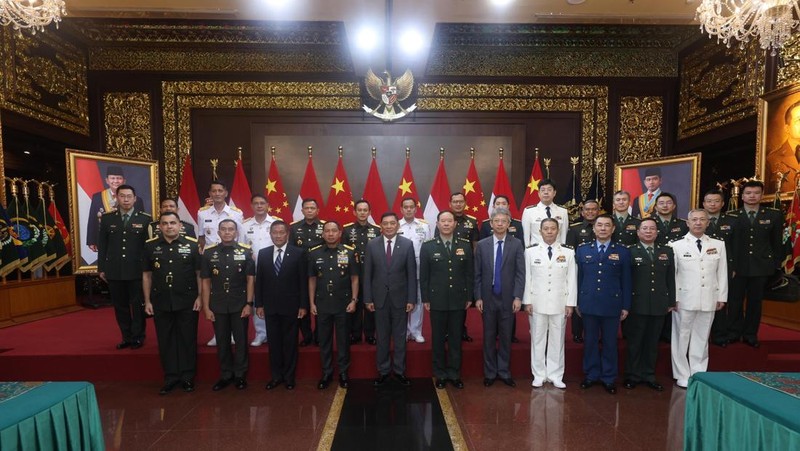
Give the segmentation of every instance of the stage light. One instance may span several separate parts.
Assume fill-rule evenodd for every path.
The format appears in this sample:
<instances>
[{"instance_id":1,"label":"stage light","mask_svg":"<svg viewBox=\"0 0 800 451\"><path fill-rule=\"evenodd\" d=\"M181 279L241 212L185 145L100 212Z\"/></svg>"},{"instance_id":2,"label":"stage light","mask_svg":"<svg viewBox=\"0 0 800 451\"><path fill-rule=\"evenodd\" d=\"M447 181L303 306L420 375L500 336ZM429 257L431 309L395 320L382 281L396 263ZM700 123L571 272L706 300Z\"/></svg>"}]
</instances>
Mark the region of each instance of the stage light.
<instances>
[{"instance_id":1,"label":"stage light","mask_svg":"<svg viewBox=\"0 0 800 451\"><path fill-rule=\"evenodd\" d=\"M402 52L408 55L415 55L423 49L424 45L424 40L422 35L417 29L408 29L402 33L399 40L399 46Z\"/></svg>"},{"instance_id":2,"label":"stage light","mask_svg":"<svg viewBox=\"0 0 800 451\"><path fill-rule=\"evenodd\" d=\"M287 0L262 0L262 1L267 7L272 8L278 10L283 8L290 2Z\"/></svg>"},{"instance_id":3,"label":"stage light","mask_svg":"<svg viewBox=\"0 0 800 451\"><path fill-rule=\"evenodd\" d=\"M513 2L513 0L490 0L490 3L494 5L495 6L505 6Z\"/></svg>"},{"instance_id":4,"label":"stage light","mask_svg":"<svg viewBox=\"0 0 800 451\"><path fill-rule=\"evenodd\" d=\"M357 30L354 41L356 48L365 53L368 53L374 50L378 46L380 39L378 34L375 28L368 26L363 26Z\"/></svg>"}]
</instances>

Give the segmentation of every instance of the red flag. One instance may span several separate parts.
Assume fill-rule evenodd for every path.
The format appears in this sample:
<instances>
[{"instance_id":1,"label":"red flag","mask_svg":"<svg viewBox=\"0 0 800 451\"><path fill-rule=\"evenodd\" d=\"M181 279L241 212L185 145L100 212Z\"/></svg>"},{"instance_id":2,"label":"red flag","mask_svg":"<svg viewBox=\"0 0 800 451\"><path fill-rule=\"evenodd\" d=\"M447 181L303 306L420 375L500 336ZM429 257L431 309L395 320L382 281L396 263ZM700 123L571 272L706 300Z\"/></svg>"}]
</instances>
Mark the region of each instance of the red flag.
<instances>
[{"instance_id":1,"label":"red flag","mask_svg":"<svg viewBox=\"0 0 800 451\"><path fill-rule=\"evenodd\" d=\"M531 175L526 185L525 195L519 208L520 211L529 206L538 204L540 201L538 190L538 184L543 178L543 173L539 162L538 153L537 151L535 161Z\"/></svg>"},{"instance_id":2,"label":"red flag","mask_svg":"<svg viewBox=\"0 0 800 451\"><path fill-rule=\"evenodd\" d=\"M406 156L406 161L401 180L398 187L392 208L392 211L396 213L402 217L402 200L405 198L411 198L416 201L417 207L416 217L421 219L424 217L419 198L417 187L414 181L414 179L410 164L410 158L408 150Z\"/></svg>"},{"instance_id":3,"label":"red flag","mask_svg":"<svg viewBox=\"0 0 800 451\"><path fill-rule=\"evenodd\" d=\"M293 217L295 221L303 219L304 217L302 213L302 199L316 199L320 212L324 211L324 205L322 199L322 195L320 190L312 160L311 149L309 149L309 157L304 176L293 213Z\"/></svg>"},{"instance_id":4,"label":"red flag","mask_svg":"<svg viewBox=\"0 0 800 451\"><path fill-rule=\"evenodd\" d=\"M465 213L469 214L475 217L480 225L486 219L488 219L485 198L475 165L473 156L469 167L465 182L462 189L466 202Z\"/></svg>"},{"instance_id":5,"label":"red flag","mask_svg":"<svg viewBox=\"0 0 800 451\"><path fill-rule=\"evenodd\" d=\"M353 218L353 201L352 194L344 166L340 148L338 161L327 200L326 220L335 220L341 225L352 222Z\"/></svg>"},{"instance_id":6,"label":"red flag","mask_svg":"<svg viewBox=\"0 0 800 451\"><path fill-rule=\"evenodd\" d=\"M371 210L371 214L370 218L373 223L379 223L381 215L389 210L389 206L385 194L377 165L374 152L372 159L362 198L369 202Z\"/></svg>"},{"instance_id":7,"label":"red flag","mask_svg":"<svg viewBox=\"0 0 800 451\"><path fill-rule=\"evenodd\" d=\"M796 265L800 259L800 198L796 189L786 219L789 241L789 245L791 248L791 254L786 259L784 263L784 269L785 273L790 274L794 271Z\"/></svg>"},{"instance_id":8,"label":"red flag","mask_svg":"<svg viewBox=\"0 0 800 451\"><path fill-rule=\"evenodd\" d=\"M268 174L268 178L265 187L265 195L268 201L269 207L268 211L270 215L277 217L288 223L292 223L292 212L289 206L287 195L282 183L274 153L273 153Z\"/></svg>"},{"instance_id":9,"label":"red flag","mask_svg":"<svg viewBox=\"0 0 800 451\"><path fill-rule=\"evenodd\" d=\"M488 210L488 215L491 216L495 199L498 195L503 195L507 197L509 201L509 208L513 218L519 219L520 217L519 213L512 189L503 162L502 155L499 160L498 168L493 189L491 194L490 203Z\"/></svg>"},{"instance_id":10,"label":"red flag","mask_svg":"<svg viewBox=\"0 0 800 451\"><path fill-rule=\"evenodd\" d=\"M249 218L253 216L253 212L251 206L250 206L252 194L243 167L243 163L241 157L235 164L236 167L232 186L231 187L229 206L234 206L242 211L244 218Z\"/></svg>"},{"instance_id":11,"label":"red flag","mask_svg":"<svg viewBox=\"0 0 800 451\"><path fill-rule=\"evenodd\" d=\"M69 232L54 202L50 201L47 207L47 210L54 222L53 226L56 228L61 236L67 251L68 255L72 256L72 245L70 237Z\"/></svg>"},{"instance_id":12,"label":"red flag","mask_svg":"<svg viewBox=\"0 0 800 451\"><path fill-rule=\"evenodd\" d=\"M197 233L201 233L196 220L196 214L200 208L200 204L191 162L191 157L187 154L183 168L181 183L179 190L178 205L180 219L193 225L194 228Z\"/></svg>"},{"instance_id":13,"label":"red flag","mask_svg":"<svg viewBox=\"0 0 800 451\"><path fill-rule=\"evenodd\" d=\"M439 164L424 212L424 219L430 224L436 224L438 213L441 211L449 208L449 202L451 193L447 176L444 164L444 157L441 155Z\"/></svg>"}]
</instances>

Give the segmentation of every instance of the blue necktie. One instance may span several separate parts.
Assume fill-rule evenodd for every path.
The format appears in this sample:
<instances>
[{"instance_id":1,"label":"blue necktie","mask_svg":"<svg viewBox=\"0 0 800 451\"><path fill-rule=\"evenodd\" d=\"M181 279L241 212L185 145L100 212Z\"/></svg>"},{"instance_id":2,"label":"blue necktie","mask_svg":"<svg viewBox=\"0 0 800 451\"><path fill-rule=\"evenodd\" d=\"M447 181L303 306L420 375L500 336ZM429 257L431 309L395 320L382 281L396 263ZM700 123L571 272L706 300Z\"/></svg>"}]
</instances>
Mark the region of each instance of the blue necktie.
<instances>
[{"instance_id":1,"label":"blue necktie","mask_svg":"<svg viewBox=\"0 0 800 451\"><path fill-rule=\"evenodd\" d=\"M599 249L599 253L601 257L603 257L605 253L606 246L604 244L600 244Z\"/></svg>"},{"instance_id":2,"label":"blue necktie","mask_svg":"<svg viewBox=\"0 0 800 451\"><path fill-rule=\"evenodd\" d=\"M552 258L552 246L548 246L548 256L551 261Z\"/></svg>"},{"instance_id":3,"label":"blue necktie","mask_svg":"<svg viewBox=\"0 0 800 451\"><path fill-rule=\"evenodd\" d=\"M275 272L276 276L279 275L282 264L282 249L279 248L277 257L274 263Z\"/></svg>"},{"instance_id":4,"label":"blue necktie","mask_svg":"<svg viewBox=\"0 0 800 451\"><path fill-rule=\"evenodd\" d=\"M494 277L493 292L496 296L500 296L501 292L501 269L503 257L503 246L502 248L503 241L499 240L497 244L497 249L494 267Z\"/></svg>"}]
</instances>

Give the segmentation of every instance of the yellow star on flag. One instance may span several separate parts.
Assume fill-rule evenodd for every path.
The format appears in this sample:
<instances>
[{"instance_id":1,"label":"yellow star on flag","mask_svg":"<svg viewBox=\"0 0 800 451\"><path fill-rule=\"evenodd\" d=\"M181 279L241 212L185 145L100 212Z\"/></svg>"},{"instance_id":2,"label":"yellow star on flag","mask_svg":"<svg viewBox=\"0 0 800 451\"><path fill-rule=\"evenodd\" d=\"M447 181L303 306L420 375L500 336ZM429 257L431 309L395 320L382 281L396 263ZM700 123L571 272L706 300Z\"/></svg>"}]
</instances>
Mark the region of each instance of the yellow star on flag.
<instances>
[{"instance_id":1,"label":"yellow star on flag","mask_svg":"<svg viewBox=\"0 0 800 451\"><path fill-rule=\"evenodd\" d=\"M270 180L268 179L265 189L266 189L268 195L272 193L277 191L276 188L276 181Z\"/></svg>"},{"instance_id":2,"label":"yellow star on flag","mask_svg":"<svg viewBox=\"0 0 800 451\"><path fill-rule=\"evenodd\" d=\"M480 203L481 206L484 207L486 206L485 200L482 199Z\"/></svg>"},{"instance_id":3,"label":"yellow star on flag","mask_svg":"<svg viewBox=\"0 0 800 451\"><path fill-rule=\"evenodd\" d=\"M284 201L282 205L284 206L282 207L287 207L289 206L288 202Z\"/></svg>"},{"instance_id":4,"label":"yellow star on flag","mask_svg":"<svg viewBox=\"0 0 800 451\"><path fill-rule=\"evenodd\" d=\"M464 194L465 196L469 194L471 192L475 192L474 186L475 182L470 182L467 178L466 181L464 185L463 184Z\"/></svg>"},{"instance_id":5,"label":"yellow star on flag","mask_svg":"<svg viewBox=\"0 0 800 451\"><path fill-rule=\"evenodd\" d=\"M341 207L340 206L336 206L335 209L336 212L340 212L341 211Z\"/></svg>"},{"instance_id":6,"label":"yellow star on flag","mask_svg":"<svg viewBox=\"0 0 800 451\"><path fill-rule=\"evenodd\" d=\"M533 176L531 176L530 181L527 186L531 195L533 192L538 190L538 184L540 180L536 180Z\"/></svg>"},{"instance_id":7,"label":"yellow star on flag","mask_svg":"<svg viewBox=\"0 0 800 451\"><path fill-rule=\"evenodd\" d=\"M404 178L403 178L401 183L398 187L401 191L400 196L402 196L407 193L412 193L411 186L413 183L413 181L408 181Z\"/></svg>"},{"instance_id":8,"label":"yellow star on flag","mask_svg":"<svg viewBox=\"0 0 800 451\"><path fill-rule=\"evenodd\" d=\"M275 211L278 214L280 214L282 210L281 208L276 208Z\"/></svg>"},{"instance_id":9,"label":"yellow star on flag","mask_svg":"<svg viewBox=\"0 0 800 451\"><path fill-rule=\"evenodd\" d=\"M335 194L337 194L344 191L343 182L344 181L341 181L337 178L335 178L334 184L330 186L335 190Z\"/></svg>"},{"instance_id":10,"label":"yellow star on flag","mask_svg":"<svg viewBox=\"0 0 800 451\"><path fill-rule=\"evenodd\" d=\"M349 207L345 206L344 208L343 206L343 211L346 212L350 211L349 210Z\"/></svg>"}]
</instances>

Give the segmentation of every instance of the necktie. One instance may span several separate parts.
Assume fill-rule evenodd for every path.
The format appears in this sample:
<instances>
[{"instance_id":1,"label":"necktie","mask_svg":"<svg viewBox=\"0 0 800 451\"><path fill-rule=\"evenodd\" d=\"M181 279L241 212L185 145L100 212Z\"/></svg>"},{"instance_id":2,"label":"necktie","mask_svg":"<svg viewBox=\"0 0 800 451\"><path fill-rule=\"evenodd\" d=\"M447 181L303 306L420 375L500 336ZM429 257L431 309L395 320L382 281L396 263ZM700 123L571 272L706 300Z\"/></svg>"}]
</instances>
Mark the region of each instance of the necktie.
<instances>
[{"instance_id":1,"label":"necktie","mask_svg":"<svg viewBox=\"0 0 800 451\"><path fill-rule=\"evenodd\" d=\"M599 249L599 253L601 257L604 256L605 252L606 246L605 244L600 244Z\"/></svg>"},{"instance_id":2,"label":"necktie","mask_svg":"<svg viewBox=\"0 0 800 451\"><path fill-rule=\"evenodd\" d=\"M446 249L449 255L451 252L451 243L450 241L446 241L445 243Z\"/></svg>"},{"instance_id":3,"label":"necktie","mask_svg":"<svg viewBox=\"0 0 800 451\"><path fill-rule=\"evenodd\" d=\"M714 226L716 225L717 219L716 217L712 217L710 220L711 225Z\"/></svg>"},{"instance_id":4,"label":"necktie","mask_svg":"<svg viewBox=\"0 0 800 451\"><path fill-rule=\"evenodd\" d=\"M127 226L129 219L129 213L128 215L127 213L122 215L123 225L126 226Z\"/></svg>"},{"instance_id":5,"label":"necktie","mask_svg":"<svg viewBox=\"0 0 800 451\"><path fill-rule=\"evenodd\" d=\"M652 200L653 196L653 194L652 193L648 193L648 202L650 202Z\"/></svg>"},{"instance_id":6,"label":"necktie","mask_svg":"<svg viewBox=\"0 0 800 451\"><path fill-rule=\"evenodd\" d=\"M391 265L392 257L392 241L388 239L387 243L386 252L386 261L387 267Z\"/></svg>"},{"instance_id":7,"label":"necktie","mask_svg":"<svg viewBox=\"0 0 800 451\"><path fill-rule=\"evenodd\" d=\"M617 220L619 225L622 226L624 225L624 218L621 216L617 216Z\"/></svg>"},{"instance_id":8,"label":"necktie","mask_svg":"<svg viewBox=\"0 0 800 451\"><path fill-rule=\"evenodd\" d=\"M552 259L552 246L548 246L548 255L549 259Z\"/></svg>"},{"instance_id":9,"label":"necktie","mask_svg":"<svg viewBox=\"0 0 800 451\"><path fill-rule=\"evenodd\" d=\"M501 270L503 255L503 246L502 248L503 241L500 239L497 243L497 250L495 259L494 270L494 275L493 292L496 296L500 296L501 292Z\"/></svg>"},{"instance_id":10,"label":"necktie","mask_svg":"<svg viewBox=\"0 0 800 451\"><path fill-rule=\"evenodd\" d=\"M551 213L550 208L548 205L546 208L546 214L548 218L551 218Z\"/></svg>"},{"instance_id":11,"label":"necktie","mask_svg":"<svg viewBox=\"0 0 800 451\"><path fill-rule=\"evenodd\" d=\"M756 212L752 210L751 209L748 213L749 219L751 224L753 224L755 220L755 216Z\"/></svg>"},{"instance_id":12,"label":"necktie","mask_svg":"<svg viewBox=\"0 0 800 451\"><path fill-rule=\"evenodd\" d=\"M651 262L654 261L654 254L653 249L651 246L647 246L646 249Z\"/></svg>"},{"instance_id":13,"label":"necktie","mask_svg":"<svg viewBox=\"0 0 800 451\"><path fill-rule=\"evenodd\" d=\"M277 257L274 263L275 272L276 276L279 275L282 264L282 249L279 248Z\"/></svg>"},{"instance_id":14,"label":"necktie","mask_svg":"<svg viewBox=\"0 0 800 451\"><path fill-rule=\"evenodd\" d=\"M795 149L795 155L797 160L800 161L800 145L797 145Z\"/></svg>"},{"instance_id":15,"label":"necktie","mask_svg":"<svg viewBox=\"0 0 800 451\"><path fill-rule=\"evenodd\" d=\"M698 251L702 252L702 244L701 239L697 239L696 242L698 250Z\"/></svg>"}]
</instances>

